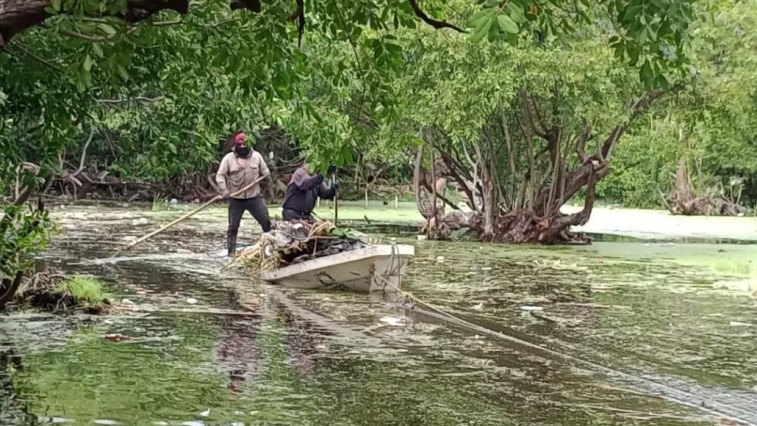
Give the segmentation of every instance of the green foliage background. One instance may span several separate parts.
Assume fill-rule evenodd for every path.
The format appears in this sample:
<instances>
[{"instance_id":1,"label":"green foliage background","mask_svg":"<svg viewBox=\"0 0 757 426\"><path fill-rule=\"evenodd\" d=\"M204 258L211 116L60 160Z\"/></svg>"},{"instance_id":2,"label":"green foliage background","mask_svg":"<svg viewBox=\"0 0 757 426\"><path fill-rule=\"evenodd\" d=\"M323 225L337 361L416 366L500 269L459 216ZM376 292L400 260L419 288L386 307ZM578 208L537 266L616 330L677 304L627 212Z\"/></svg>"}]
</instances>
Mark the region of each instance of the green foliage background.
<instances>
[{"instance_id":1,"label":"green foliage background","mask_svg":"<svg viewBox=\"0 0 757 426\"><path fill-rule=\"evenodd\" d=\"M65 13L70 2L55 2L46 28L31 29L17 36L0 55L0 134L6 190L14 163L23 160L37 162L55 172L60 150L74 164L91 129L97 130L89 161L125 179L164 181L192 172L204 172L219 155L218 139L240 129L260 135L271 125L284 131L319 162L407 164L409 156L405 149L418 143L416 124L446 123L455 135L475 136L489 108L511 98L523 73L543 85L572 62L577 66L566 81L579 77L597 88L595 94L630 86L628 81L601 81L596 71L582 70L575 43L583 43L586 58L619 58L604 65L628 76L638 75L640 84L650 87L689 77L692 71L699 77L673 105L668 104L647 123L640 123L617 152L612 175L600 187L600 197L634 207L659 207L659 190L667 191L670 175L682 155L700 164L702 185L712 185L735 176L745 178L748 195L755 195L754 86L754 2L657 0L650 3L617 0L597 3L520 1L479 3L459 0L447 4L428 2L426 12L438 19L463 23L472 33L468 36L432 29L419 21L406 1L358 1L345 5L328 3L308 11L308 24L301 49L296 45L296 26L286 20L293 7L285 2L267 3L261 13L231 12L223 2L195 2L190 13L180 18L167 11L131 27L115 18L87 18L102 2L79 2L74 14ZM608 100L570 91L559 102L576 111L575 117L590 116L611 126L614 116L604 115ZM680 129L685 129L690 146L676 149ZM123 2L106 2L106 7L117 11ZM438 79L448 73L454 80ZM88 41L70 34L87 35Z\"/></svg>"}]
</instances>

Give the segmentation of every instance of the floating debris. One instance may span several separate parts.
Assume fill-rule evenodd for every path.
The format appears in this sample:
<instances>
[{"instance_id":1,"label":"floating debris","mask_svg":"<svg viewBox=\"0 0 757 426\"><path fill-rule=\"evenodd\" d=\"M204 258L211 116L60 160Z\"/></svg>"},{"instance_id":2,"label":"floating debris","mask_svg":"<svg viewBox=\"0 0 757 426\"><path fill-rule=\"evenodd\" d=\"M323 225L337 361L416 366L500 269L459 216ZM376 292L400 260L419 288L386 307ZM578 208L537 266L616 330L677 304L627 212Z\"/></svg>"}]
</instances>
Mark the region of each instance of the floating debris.
<instances>
[{"instance_id":1,"label":"floating debris","mask_svg":"<svg viewBox=\"0 0 757 426\"><path fill-rule=\"evenodd\" d=\"M395 317L385 316L386 317L382 317L379 321L387 324L391 326L402 326L406 325L404 319Z\"/></svg>"},{"instance_id":2,"label":"floating debris","mask_svg":"<svg viewBox=\"0 0 757 426\"><path fill-rule=\"evenodd\" d=\"M116 333L112 333L114 334L108 334L103 337L108 341L119 342L132 339L131 338L131 337Z\"/></svg>"},{"instance_id":3,"label":"floating debris","mask_svg":"<svg viewBox=\"0 0 757 426\"><path fill-rule=\"evenodd\" d=\"M521 306L520 309L526 311L530 312L533 311L542 311L543 309L543 307L533 306Z\"/></svg>"},{"instance_id":4,"label":"floating debris","mask_svg":"<svg viewBox=\"0 0 757 426\"><path fill-rule=\"evenodd\" d=\"M197 299L189 297L189 298L186 299L186 303L191 304L196 304L198 302Z\"/></svg>"}]
</instances>

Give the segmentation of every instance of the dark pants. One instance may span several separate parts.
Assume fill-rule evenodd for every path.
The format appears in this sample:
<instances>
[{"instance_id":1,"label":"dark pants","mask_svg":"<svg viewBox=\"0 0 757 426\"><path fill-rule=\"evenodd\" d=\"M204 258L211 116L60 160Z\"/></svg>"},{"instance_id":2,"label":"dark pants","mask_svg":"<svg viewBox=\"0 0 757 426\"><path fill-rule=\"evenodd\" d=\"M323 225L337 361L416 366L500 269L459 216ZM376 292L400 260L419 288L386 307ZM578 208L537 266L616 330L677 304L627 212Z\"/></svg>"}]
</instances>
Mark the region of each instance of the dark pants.
<instances>
[{"instance_id":1,"label":"dark pants","mask_svg":"<svg viewBox=\"0 0 757 426\"><path fill-rule=\"evenodd\" d=\"M282 216L283 216L283 220L288 221L301 220L312 221L313 219L312 215L304 212L301 212L289 209L283 209Z\"/></svg>"},{"instance_id":2,"label":"dark pants","mask_svg":"<svg viewBox=\"0 0 757 426\"><path fill-rule=\"evenodd\" d=\"M227 236L228 254L231 256L236 250L236 241L239 228L242 217L245 211L249 212L262 228L263 232L268 232L271 228L271 222L268 215L268 209L262 197L255 197L247 199L229 199L228 214L229 223Z\"/></svg>"}]
</instances>

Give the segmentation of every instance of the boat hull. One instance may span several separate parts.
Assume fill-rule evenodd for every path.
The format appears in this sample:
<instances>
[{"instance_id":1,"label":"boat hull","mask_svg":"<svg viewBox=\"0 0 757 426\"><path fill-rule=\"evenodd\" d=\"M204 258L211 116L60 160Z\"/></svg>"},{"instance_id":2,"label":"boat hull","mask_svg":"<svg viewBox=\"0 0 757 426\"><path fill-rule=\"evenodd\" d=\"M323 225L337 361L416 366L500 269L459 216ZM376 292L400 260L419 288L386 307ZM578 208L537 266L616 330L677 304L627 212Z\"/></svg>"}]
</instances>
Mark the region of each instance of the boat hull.
<instances>
[{"instance_id":1,"label":"boat hull","mask_svg":"<svg viewBox=\"0 0 757 426\"><path fill-rule=\"evenodd\" d=\"M400 290L402 278L405 274L409 260L414 254L414 246L408 245L378 245L315 259L265 272L261 274L261 279L268 282L294 288L309 289L332 289L347 290L364 293L377 291L394 292Z\"/></svg>"}]
</instances>

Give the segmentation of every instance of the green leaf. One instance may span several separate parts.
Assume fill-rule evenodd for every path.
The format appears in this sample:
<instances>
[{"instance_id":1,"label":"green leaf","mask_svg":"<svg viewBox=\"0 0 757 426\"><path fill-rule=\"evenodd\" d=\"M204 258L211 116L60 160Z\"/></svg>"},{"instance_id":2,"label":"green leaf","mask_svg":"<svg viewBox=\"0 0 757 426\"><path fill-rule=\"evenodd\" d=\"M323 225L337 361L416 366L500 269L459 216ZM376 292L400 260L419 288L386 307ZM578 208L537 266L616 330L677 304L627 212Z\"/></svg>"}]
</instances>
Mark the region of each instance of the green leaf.
<instances>
[{"instance_id":1,"label":"green leaf","mask_svg":"<svg viewBox=\"0 0 757 426\"><path fill-rule=\"evenodd\" d=\"M632 5L627 7L621 17L619 21L625 23L632 22L636 22L639 18L643 8L639 5Z\"/></svg>"},{"instance_id":2,"label":"green leaf","mask_svg":"<svg viewBox=\"0 0 757 426\"><path fill-rule=\"evenodd\" d=\"M103 58L104 57L104 53L99 43L93 43L91 44L93 53L99 58Z\"/></svg>"},{"instance_id":3,"label":"green leaf","mask_svg":"<svg viewBox=\"0 0 757 426\"><path fill-rule=\"evenodd\" d=\"M112 37L113 36L117 33L116 29L111 26L111 25L104 23L99 23L98 26L108 37Z\"/></svg>"},{"instance_id":4,"label":"green leaf","mask_svg":"<svg viewBox=\"0 0 757 426\"><path fill-rule=\"evenodd\" d=\"M489 17L491 18L486 21L479 27L475 30L471 38L472 42L477 42L483 39L487 35L489 31L491 26L493 25L494 21L493 17Z\"/></svg>"},{"instance_id":5,"label":"green leaf","mask_svg":"<svg viewBox=\"0 0 757 426\"><path fill-rule=\"evenodd\" d=\"M500 14L497 18L498 23L499 27L502 31L514 34L518 33L519 29L516 23L508 16L504 14Z\"/></svg>"},{"instance_id":6,"label":"green leaf","mask_svg":"<svg viewBox=\"0 0 757 426\"><path fill-rule=\"evenodd\" d=\"M85 71L89 73L91 70L93 64L92 59L89 55L86 55L84 60L83 63L83 67Z\"/></svg>"},{"instance_id":7,"label":"green leaf","mask_svg":"<svg viewBox=\"0 0 757 426\"><path fill-rule=\"evenodd\" d=\"M651 88L653 85L655 77L649 60L645 60L645 61L640 70L640 80L647 88Z\"/></svg>"},{"instance_id":8,"label":"green leaf","mask_svg":"<svg viewBox=\"0 0 757 426\"><path fill-rule=\"evenodd\" d=\"M661 89L665 90L669 90L670 89L670 85L667 79L664 75L660 74L655 77L655 85Z\"/></svg>"},{"instance_id":9,"label":"green leaf","mask_svg":"<svg viewBox=\"0 0 757 426\"><path fill-rule=\"evenodd\" d=\"M78 79L77 77L75 84L77 89L80 93L85 91L86 90L86 86L84 81L83 78L79 77Z\"/></svg>"},{"instance_id":10,"label":"green leaf","mask_svg":"<svg viewBox=\"0 0 757 426\"><path fill-rule=\"evenodd\" d=\"M492 42L496 40L499 33L500 29L498 25L491 25L488 34L488 39L491 43Z\"/></svg>"},{"instance_id":11,"label":"green leaf","mask_svg":"<svg viewBox=\"0 0 757 426\"><path fill-rule=\"evenodd\" d=\"M127 80L129 79L129 75L125 68L121 64L117 64L116 67L117 71L121 77L122 79Z\"/></svg>"},{"instance_id":12,"label":"green leaf","mask_svg":"<svg viewBox=\"0 0 757 426\"><path fill-rule=\"evenodd\" d=\"M495 14L495 9L487 8L488 9L483 9L474 14L467 22L466 25L469 28L480 28L488 20Z\"/></svg>"},{"instance_id":13,"label":"green leaf","mask_svg":"<svg viewBox=\"0 0 757 426\"><path fill-rule=\"evenodd\" d=\"M52 9L57 13L59 13L61 10L61 0L52 0L51 5Z\"/></svg>"},{"instance_id":14,"label":"green leaf","mask_svg":"<svg viewBox=\"0 0 757 426\"><path fill-rule=\"evenodd\" d=\"M489 14L490 13L489 9L482 9L472 15L466 22L466 27L470 28L474 28L478 26L478 21L483 17Z\"/></svg>"},{"instance_id":15,"label":"green leaf","mask_svg":"<svg viewBox=\"0 0 757 426\"><path fill-rule=\"evenodd\" d=\"M522 6L514 1L509 1L511 2L507 3L506 10L509 14L512 19L517 23L522 23L526 22L525 12Z\"/></svg>"}]
</instances>

